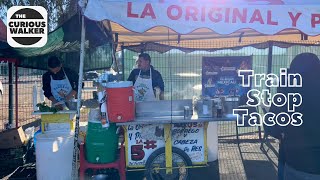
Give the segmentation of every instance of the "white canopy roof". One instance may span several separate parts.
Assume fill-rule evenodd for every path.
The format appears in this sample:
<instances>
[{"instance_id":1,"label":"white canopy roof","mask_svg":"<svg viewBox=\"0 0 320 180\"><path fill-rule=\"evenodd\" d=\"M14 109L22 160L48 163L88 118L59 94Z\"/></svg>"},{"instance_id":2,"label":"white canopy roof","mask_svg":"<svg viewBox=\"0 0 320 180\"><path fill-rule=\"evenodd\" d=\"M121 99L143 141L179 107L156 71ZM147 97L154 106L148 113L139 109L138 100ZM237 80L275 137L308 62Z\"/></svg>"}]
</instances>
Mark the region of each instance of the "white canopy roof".
<instances>
[{"instance_id":1,"label":"white canopy roof","mask_svg":"<svg viewBox=\"0 0 320 180\"><path fill-rule=\"evenodd\" d=\"M98 21L103 21L103 23L115 36L117 33L118 42L127 45L151 46L159 48L159 46L165 47L169 49L174 47L191 49L190 43L182 43L186 41L201 42L199 49L213 49L230 48L236 46L246 46L254 44L260 44L268 41L287 42L293 42L313 45L320 40L319 33L320 35L320 2L317 0L298 1L294 0L146 0L89 0L84 13L87 18ZM214 48L211 43L203 43L212 40L216 42ZM309 35L308 41L301 41L301 39L305 39L305 35Z\"/></svg>"}]
</instances>

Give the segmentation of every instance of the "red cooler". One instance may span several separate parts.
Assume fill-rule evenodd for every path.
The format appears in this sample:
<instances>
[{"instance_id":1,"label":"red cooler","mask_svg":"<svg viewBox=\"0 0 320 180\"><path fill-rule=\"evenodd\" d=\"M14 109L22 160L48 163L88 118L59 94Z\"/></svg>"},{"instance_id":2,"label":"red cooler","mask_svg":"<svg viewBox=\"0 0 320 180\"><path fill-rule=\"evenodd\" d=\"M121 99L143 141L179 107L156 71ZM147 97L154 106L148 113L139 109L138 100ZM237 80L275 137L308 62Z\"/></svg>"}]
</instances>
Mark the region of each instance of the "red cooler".
<instances>
[{"instance_id":1,"label":"red cooler","mask_svg":"<svg viewBox=\"0 0 320 180\"><path fill-rule=\"evenodd\" d=\"M119 82L111 82L107 83L106 89L107 95L107 108L109 121L115 123L120 122L124 122L133 121L134 119L135 113L133 83L130 81L121 81Z\"/></svg>"}]
</instances>

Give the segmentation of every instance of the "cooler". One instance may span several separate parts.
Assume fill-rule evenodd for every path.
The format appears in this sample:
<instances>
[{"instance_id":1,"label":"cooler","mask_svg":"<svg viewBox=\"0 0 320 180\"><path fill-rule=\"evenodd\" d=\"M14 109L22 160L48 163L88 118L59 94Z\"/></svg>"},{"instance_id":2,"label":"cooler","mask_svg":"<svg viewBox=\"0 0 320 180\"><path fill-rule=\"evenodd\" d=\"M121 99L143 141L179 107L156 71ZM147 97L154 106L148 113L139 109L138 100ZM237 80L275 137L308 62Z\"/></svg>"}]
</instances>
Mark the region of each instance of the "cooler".
<instances>
[{"instance_id":1,"label":"cooler","mask_svg":"<svg viewBox=\"0 0 320 180\"><path fill-rule=\"evenodd\" d=\"M134 94L133 85L131 81L122 81L118 82L111 82L107 83L106 89L107 95L107 109L109 121L117 123L118 122L126 122L134 120L135 113L135 109Z\"/></svg>"},{"instance_id":2,"label":"cooler","mask_svg":"<svg viewBox=\"0 0 320 180\"><path fill-rule=\"evenodd\" d=\"M103 128L100 121L88 121L88 126L86 138L86 143L85 147L86 151L86 158L88 162L93 163L101 164L104 163L110 163L115 161L117 156L118 144L118 135L117 133L116 135L117 127L115 123L111 123L109 128Z\"/></svg>"}]
</instances>

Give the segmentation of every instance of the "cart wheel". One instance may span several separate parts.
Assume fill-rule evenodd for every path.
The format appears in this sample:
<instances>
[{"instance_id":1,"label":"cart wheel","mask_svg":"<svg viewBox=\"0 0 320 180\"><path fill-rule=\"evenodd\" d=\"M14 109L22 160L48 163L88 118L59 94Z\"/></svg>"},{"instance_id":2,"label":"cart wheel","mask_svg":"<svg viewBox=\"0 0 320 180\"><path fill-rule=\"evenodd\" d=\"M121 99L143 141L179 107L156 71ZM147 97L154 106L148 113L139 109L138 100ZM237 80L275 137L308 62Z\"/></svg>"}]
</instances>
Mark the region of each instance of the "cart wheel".
<instances>
[{"instance_id":1,"label":"cart wheel","mask_svg":"<svg viewBox=\"0 0 320 180\"><path fill-rule=\"evenodd\" d=\"M164 147L157 150L151 154L146 162L146 176L147 180L188 180L190 176L190 168L185 168L192 165L192 163L190 158L185 152L178 148L174 147L172 147L172 164L173 168L172 170L172 174L166 174L166 168L165 170L166 164L165 149Z\"/></svg>"}]
</instances>

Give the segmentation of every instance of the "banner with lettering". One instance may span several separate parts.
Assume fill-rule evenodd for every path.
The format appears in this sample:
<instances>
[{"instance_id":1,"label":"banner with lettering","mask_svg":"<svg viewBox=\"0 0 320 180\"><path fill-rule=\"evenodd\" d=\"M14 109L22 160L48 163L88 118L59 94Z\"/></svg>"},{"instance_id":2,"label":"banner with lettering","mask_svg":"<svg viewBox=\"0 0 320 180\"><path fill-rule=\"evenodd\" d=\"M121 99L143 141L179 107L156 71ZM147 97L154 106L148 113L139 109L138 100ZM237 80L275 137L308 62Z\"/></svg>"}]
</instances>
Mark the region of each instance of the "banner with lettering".
<instances>
[{"instance_id":1,"label":"banner with lettering","mask_svg":"<svg viewBox=\"0 0 320 180\"><path fill-rule=\"evenodd\" d=\"M156 150L165 146L164 127L161 123L157 125L128 125L126 128L126 139L128 147L126 152L127 160L127 167L137 168L138 167L144 167L145 164L150 155ZM183 123L179 124L173 124L172 127L171 134L172 146L180 149L184 151L190 158L193 163L205 164L206 151L205 150L205 130L204 123Z\"/></svg>"},{"instance_id":2,"label":"banner with lettering","mask_svg":"<svg viewBox=\"0 0 320 180\"><path fill-rule=\"evenodd\" d=\"M297 29L308 35L316 35L320 34L320 1L316 0L306 0L302 1L294 0L171 0L133 0L90 0L87 5L84 15L88 18L96 21L109 20L117 23L134 32L144 32L156 26L163 26L168 27L181 34L189 33L200 28L208 28L219 34L229 34L241 29L250 28L264 34L275 34L283 30L292 28Z\"/></svg>"},{"instance_id":3,"label":"banner with lettering","mask_svg":"<svg viewBox=\"0 0 320 180\"><path fill-rule=\"evenodd\" d=\"M207 96L213 97L226 96L240 96L248 92L248 88L243 88L241 79L238 75L238 70L252 70L252 56L227 56L225 57L203 57L202 64L202 95Z\"/></svg>"}]
</instances>

